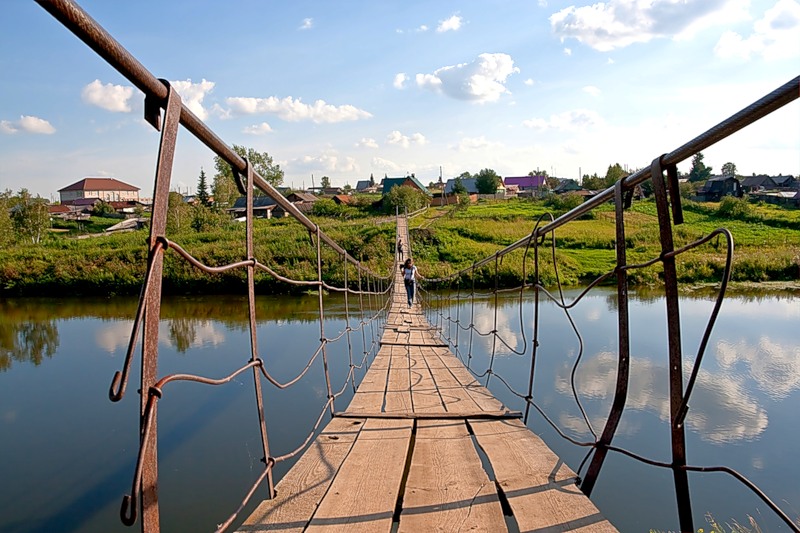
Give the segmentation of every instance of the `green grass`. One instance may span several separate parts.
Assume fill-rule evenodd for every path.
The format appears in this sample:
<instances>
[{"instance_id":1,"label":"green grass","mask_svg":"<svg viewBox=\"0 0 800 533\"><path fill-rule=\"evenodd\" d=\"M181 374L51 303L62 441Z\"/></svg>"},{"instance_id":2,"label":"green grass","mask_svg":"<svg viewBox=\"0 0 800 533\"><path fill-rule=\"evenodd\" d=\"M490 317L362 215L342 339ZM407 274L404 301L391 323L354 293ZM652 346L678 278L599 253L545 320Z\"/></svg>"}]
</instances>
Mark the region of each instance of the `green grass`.
<instances>
[{"instance_id":1,"label":"green grass","mask_svg":"<svg viewBox=\"0 0 800 533\"><path fill-rule=\"evenodd\" d=\"M41 245L19 245L0 251L0 295L51 294L55 291L99 295L138 292L145 271L147 230L79 239L52 234ZM409 222L414 255L422 275L429 278L445 277L465 268L528 236L548 207L539 201L484 202L461 210L434 208ZM675 246L683 246L722 226L728 228L734 236L735 250L732 278L736 281L795 281L800 279L800 211L754 204L744 220L719 217L716 204L685 203L685 224L674 227ZM583 284L614 269L616 237L614 208L604 203L590 217L568 223L555 231L556 261L561 282L568 285ZM316 250L306 229L291 219L256 220L255 225L255 257L278 273L294 279L313 280L317 278ZM346 220L340 218L312 217L327 234L372 271L389 274L396 230L392 219L375 217ZM244 224L199 233L189 229L169 237L206 265L219 266L245 259ZM165 254L164 291L175 293L215 292L220 293L242 292L247 283L244 269L207 276L169 251ZM655 203L639 200L625 214L625 247L629 263L642 263L661 254ZM719 282L724 268L725 240L715 239L678 257L678 278L685 283ZM524 247L505 256L496 266L501 286L515 286L523 279L534 280L533 249L524 261ZM323 279L341 285L345 267L337 253L323 245ZM551 285L557 281L548 238L539 248L541 281ZM281 283L260 270L255 279L258 292L280 293L306 290ZM662 276L659 265L629 271L630 282L641 285L658 285ZM494 261L475 273L475 286L494 287ZM346 274L351 282L357 280L357 272L350 266ZM468 274L456 282L473 284ZM117 219L94 221L98 227Z\"/></svg>"}]
</instances>

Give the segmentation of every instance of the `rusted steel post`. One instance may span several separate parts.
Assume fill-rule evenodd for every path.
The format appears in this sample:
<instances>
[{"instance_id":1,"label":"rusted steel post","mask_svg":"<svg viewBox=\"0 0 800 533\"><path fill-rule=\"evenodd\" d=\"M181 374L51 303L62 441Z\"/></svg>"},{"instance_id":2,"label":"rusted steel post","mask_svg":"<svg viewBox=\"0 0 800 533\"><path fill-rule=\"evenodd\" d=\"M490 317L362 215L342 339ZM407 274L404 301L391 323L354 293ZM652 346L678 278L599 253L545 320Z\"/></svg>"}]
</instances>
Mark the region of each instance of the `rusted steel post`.
<instances>
[{"instance_id":1,"label":"rusted steel post","mask_svg":"<svg viewBox=\"0 0 800 533\"><path fill-rule=\"evenodd\" d=\"M254 227L253 199L254 195L252 163L248 160L246 166L246 181L245 185L246 199L246 253L249 263L247 267L248 299L248 311L251 355L250 362L256 361L259 357L257 341L256 305L255 298L254 282L256 261L254 250ZM269 442L265 419L260 370L255 365L252 369L254 382L255 396L262 445L263 459L265 467L268 471L267 476L268 491L270 500L275 496L272 470L269 463L270 457ZM237 171L233 168L233 174L237 177Z\"/></svg>"},{"instance_id":2,"label":"rusted steel post","mask_svg":"<svg viewBox=\"0 0 800 533\"><path fill-rule=\"evenodd\" d=\"M599 440L596 444L595 452L584 479L580 486L582 491L588 496L590 496L608 451L607 446L611 444L626 404L628 387L630 363L630 341L628 288L627 273L626 242L624 222L625 194L622 185L622 181L618 181L615 186L616 234L616 253L617 265L616 270L617 284L618 342L618 364L615 397L612 402L611 410L604 429Z\"/></svg>"},{"instance_id":3,"label":"rusted steel post","mask_svg":"<svg viewBox=\"0 0 800 533\"><path fill-rule=\"evenodd\" d=\"M653 160L651 167L651 174L656 201L661 243L667 317L670 385L670 419L672 454L672 466L681 531L685 532L694 531L687 472L684 468L686 464L685 436L683 424L674 423L679 414L683 399L682 350L677 278L675 257L672 253L674 248L667 187L663 176L662 157ZM673 193L673 203L679 201L679 196Z\"/></svg>"},{"instance_id":4,"label":"rusted steel post","mask_svg":"<svg viewBox=\"0 0 800 533\"><path fill-rule=\"evenodd\" d=\"M356 392L355 377L355 369L353 361L353 354L352 349L350 319L349 306L349 296L348 263L345 257L343 258L344 280L344 299L345 307L346 329L346 337L348 349L349 369L349 376L354 394Z\"/></svg>"},{"instance_id":5,"label":"rusted steel post","mask_svg":"<svg viewBox=\"0 0 800 533\"><path fill-rule=\"evenodd\" d=\"M148 286L145 296L140 389L140 435L144 440L139 444L150 452L143 458L141 492L142 533L158 532L160 528L158 497L157 424L157 417L153 416L149 433L144 436L145 422L144 418L147 407L149 390L157 382L158 362L158 342L164 248L157 244L158 239L165 237L167 218L169 189L181 108L181 100L176 91L164 81L168 93L159 148L155 179L150 234L148 244L150 252L155 254L152 258L152 281ZM146 99L145 108L151 111L153 102Z\"/></svg>"},{"instance_id":6,"label":"rusted steel post","mask_svg":"<svg viewBox=\"0 0 800 533\"><path fill-rule=\"evenodd\" d=\"M534 228L533 236L534 248L534 317L531 361L527 394L525 398L526 402L525 411L523 421L527 425L530 409L532 402L532 396L535 374L535 367L537 359L539 343L540 304L539 306L540 296L539 250L539 239L535 236L536 232Z\"/></svg>"},{"instance_id":7,"label":"rusted steel post","mask_svg":"<svg viewBox=\"0 0 800 533\"><path fill-rule=\"evenodd\" d=\"M322 344L322 356L327 392L327 397L330 402L330 407L331 417L335 414L334 402L330 378L326 347L327 345L327 340L325 336L324 325L324 303L323 296L322 273L321 244L319 225L316 230L317 275L318 273L318 297L320 336L320 341Z\"/></svg>"},{"instance_id":8,"label":"rusted steel post","mask_svg":"<svg viewBox=\"0 0 800 533\"><path fill-rule=\"evenodd\" d=\"M497 330L498 300L499 278L498 280L499 260L499 255L495 253L494 284L494 299L493 320L492 341L492 345L490 361L486 382L486 387L488 388L493 369L493 364L496 352Z\"/></svg>"}]
</instances>

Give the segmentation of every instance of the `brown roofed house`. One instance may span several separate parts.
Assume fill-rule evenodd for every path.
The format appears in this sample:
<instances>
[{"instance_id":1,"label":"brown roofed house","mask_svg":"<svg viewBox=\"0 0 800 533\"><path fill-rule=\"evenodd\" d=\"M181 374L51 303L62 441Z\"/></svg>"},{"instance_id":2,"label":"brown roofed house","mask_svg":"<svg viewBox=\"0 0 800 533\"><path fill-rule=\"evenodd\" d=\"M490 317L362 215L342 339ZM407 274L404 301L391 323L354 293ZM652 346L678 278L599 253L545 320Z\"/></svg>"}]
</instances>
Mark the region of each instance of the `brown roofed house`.
<instances>
[{"instance_id":1,"label":"brown roofed house","mask_svg":"<svg viewBox=\"0 0 800 533\"><path fill-rule=\"evenodd\" d=\"M65 205L69 205L80 199L86 199L90 198L102 200L108 202L116 202L139 201L139 188L120 181L114 178L92 177L88 177L59 190L61 204Z\"/></svg>"}]
</instances>

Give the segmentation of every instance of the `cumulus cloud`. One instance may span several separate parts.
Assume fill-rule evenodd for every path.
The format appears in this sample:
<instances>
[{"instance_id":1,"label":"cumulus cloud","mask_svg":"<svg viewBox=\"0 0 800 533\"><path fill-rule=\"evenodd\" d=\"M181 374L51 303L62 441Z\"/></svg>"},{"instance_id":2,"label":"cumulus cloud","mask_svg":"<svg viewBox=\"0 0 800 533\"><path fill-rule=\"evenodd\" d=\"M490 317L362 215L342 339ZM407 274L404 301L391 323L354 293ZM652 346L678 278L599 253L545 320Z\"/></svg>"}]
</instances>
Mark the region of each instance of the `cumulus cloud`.
<instances>
[{"instance_id":1,"label":"cumulus cloud","mask_svg":"<svg viewBox=\"0 0 800 533\"><path fill-rule=\"evenodd\" d=\"M370 148L374 149L379 147L377 141L371 138L363 138L355 144L356 147L363 148Z\"/></svg>"},{"instance_id":2,"label":"cumulus cloud","mask_svg":"<svg viewBox=\"0 0 800 533\"><path fill-rule=\"evenodd\" d=\"M262 123L254 125L249 126L243 129L243 133L255 135L263 135L273 131L270 125L266 122L262 122Z\"/></svg>"},{"instance_id":3,"label":"cumulus cloud","mask_svg":"<svg viewBox=\"0 0 800 533\"><path fill-rule=\"evenodd\" d=\"M524 81L524 85L531 86L535 84L535 81L531 78L529 78Z\"/></svg>"},{"instance_id":4,"label":"cumulus cloud","mask_svg":"<svg viewBox=\"0 0 800 533\"><path fill-rule=\"evenodd\" d=\"M311 18L304 18L299 28L297 29L302 30L307 30L313 28L313 19Z\"/></svg>"},{"instance_id":5,"label":"cumulus cloud","mask_svg":"<svg viewBox=\"0 0 800 533\"><path fill-rule=\"evenodd\" d=\"M21 131L29 133L49 135L55 133L56 129L46 120L35 116L27 115L22 115L18 121L10 121L4 120L0 121L0 131L7 134L13 134Z\"/></svg>"},{"instance_id":6,"label":"cumulus cloud","mask_svg":"<svg viewBox=\"0 0 800 533\"><path fill-rule=\"evenodd\" d=\"M381 170L385 172L397 172L401 170L401 166L394 162L380 157L376 157L371 160L372 167Z\"/></svg>"},{"instance_id":7,"label":"cumulus cloud","mask_svg":"<svg viewBox=\"0 0 800 533\"><path fill-rule=\"evenodd\" d=\"M453 15L447 19L441 21L440 20L436 30L439 33L450 31L455 31L459 30L462 24L462 18L458 15Z\"/></svg>"},{"instance_id":8,"label":"cumulus cloud","mask_svg":"<svg viewBox=\"0 0 800 533\"><path fill-rule=\"evenodd\" d=\"M595 86L589 85L585 86L584 86L582 90L588 94L589 94L593 96L597 96L601 93L600 89Z\"/></svg>"},{"instance_id":9,"label":"cumulus cloud","mask_svg":"<svg viewBox=\"0 0 800 533\"><path fill-rule=\"evenodd\" d=\"M333 149L329 149L317 155L307 155L289 162L288 166L290 166L293 172L312 172L317 171L333 173L338 172L358 172L360 169L353 157L343 156L337 151Z\"/></svg>"},{"instance_id":10,"label":"cumulus cloud","mask_svg":"<svg viewBox=\"0 0 800 533\"><path fill-rule=\"evenodd\" d=\"M196 116L202 120L206 120L208 116L208 112L203 106L203 101L206 95L213 90L215 83L204 79L198 83L193 83L190 78L186 80L172 81L170 83L175 90L180 94L182 101Z\"/></svg>"},{"instance_id":11,"label":"cumulus cloud","mask_svg":"<svg viewBox=\"0 0 800 533\"><path fill-rule=\"evenodd\" d=\"M230 97L225 100L230 107L232 112L239 115L265 113L271 113L286 121L294 122L310 120L316 123L334 123L371 118L371 114L352 105L346 105L336 106L328 104L322 100L317 100L312 104L305 104L300 98L286 97L282 99L273 96L266 98L238 97Z\"/></svg>"},{"instance_id":12,"label":"cumulus cloud","mask_svg":"<svg viewBox=\"0 0 800 533\"><path fill-rule=\"evenodd\" d=\"M549 119L536 118L523 121L523 126L542 131L548 130L575 131L599 125L603 123L603 121L599 114L594 111L582 109L568 111L558 114L551 115Z\"/></svg>"},{"instance_id":13,"label":"cumulus cloud","mask_svg":"<svg viewBox=\"0 0 800 533\"><path fill-rule=\"evenodd\" d=\"M488 149L495 149L504 147L503 143L490 141L485 138L485 136L479 136L481 137L467 138L469 137L462 138L455 148L460 152L465 152Z\"/></svg>"},{"instance_id":14,"label":"cumulus cloud","mask_svg":"<svg viewBox=\"0 0 800 533\"><path fill-rule=\"evenodd\" d=\"M405 83L410 79L404 72L396 74L393 82L393 86L398 89L402 89L405 87Z\"/></svg>"},{"instance_id":15,"label":"cumulus cloud","mask_svg":"<svg viewBox=\"0 0 800 533\"><path fill-rule=\"evenodd\" d=\"M133 95L135 89L131 86L115 85L111 83L104 84L97 79L84 87L81 94L82 99L85 103L96 106L109 111L126 113L131 112L131 107L129 101Z\"/></svg>"},{"instance_id":16,"label":"cumulus cloud","mask_svg":"<svg viewBox=\"0 0 800 533\"><path fill-rule=\"evenodd\" d=\"M565 47L563 50L563 53L567 56L571 56L572 54L572 50L569 48Z\"/></svg>"},{"instance_id":17,"label":"cumulus cloud","mask_svg":"<svg viewBox=\"0 0 800 533\"><path fill-rule=\"evenodd\" d=\"M570 6L555 13L549 18L552 30L562 39L573 38L599 51L608 51L638 43L646 42L659 37L686 37L705 27L726 23L746 17L746 0L610 0L580 7Z\"/></svg>"},{"instance_id":18,"label":"cumulus cloud","mask_svg":"<svg viewBox=\"0 0 800 533\"><path fill-rule=\"evenodd\" d=\"M715 54L722 58L739 58L748 60L753 56L760 56L766 60L786 59L800 56L800 4L795 0L779 0L774 6L765 12L763 17L754 23L752 33L746 37L732 31L728 31L723 34L714 49Z\"/></svg>"},{"instance_id":19,"label":"cumulus cloud","mask_svg":"<svg viewBox=\"0 0 800 533\"><path fill-rule=\"evenodd\" d=\"M387 137L386 144L397 145L407 149L412 144L419 145L423 145L427 143L427 139L420 133L415 133L410 136L403 135L400 131L394 130Z\"/></svg>"},{"instance_id":20,"label":"cumulus cloud","mask_svg":"<svg viewBox=\"0 0 800 533\"><path fill-rule=\"evenodd\" d=\"M768 337L762 336L754 346L743 339L735 343L723 341L718 342L716 349L716 356L720 367L733 373L741 366L749 367L749 374L761 390L772 398L778 400L786 398L794 391L800 389L800 347L777 343L773 341Z\"/></svg>"},{"instance_id":21,"label":"cumulus cloud","mask_svg":"<svg viewBox=\"0 0 800 533\"><path fill-rule=\"evenodd\" d=\"M477 59L471 62L439 68L432 74L416 74L416 83L421 88L442 93L454 98L482 103L495 101L499 99L502 94L509 92L505 86L506 81L511 74L520 72L519 68L515 67L512 57L503 53L484 53L479 55Z\"/></svg>"}]
</instances>

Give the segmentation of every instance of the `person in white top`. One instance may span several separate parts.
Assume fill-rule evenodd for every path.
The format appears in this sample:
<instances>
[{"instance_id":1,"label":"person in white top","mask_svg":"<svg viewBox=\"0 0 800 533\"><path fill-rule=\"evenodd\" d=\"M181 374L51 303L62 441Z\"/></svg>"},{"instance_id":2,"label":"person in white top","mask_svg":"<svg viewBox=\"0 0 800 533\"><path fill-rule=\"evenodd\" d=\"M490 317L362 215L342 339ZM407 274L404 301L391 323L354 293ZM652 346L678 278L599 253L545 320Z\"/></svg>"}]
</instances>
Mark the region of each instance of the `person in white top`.
<instances>
[{"instance_id":1,"label":"person in white top","mask_svg":"<svg viewBox=\"0 0 800 533\"><path fill-rule=\"evenodd\" d=\"M408 303L409 309L412 305L415 293L416 278L418 277L417 267L413 265L413 260L409 257L402 266L403 277L408 299Z\"/></svg>"}]
</instances>

